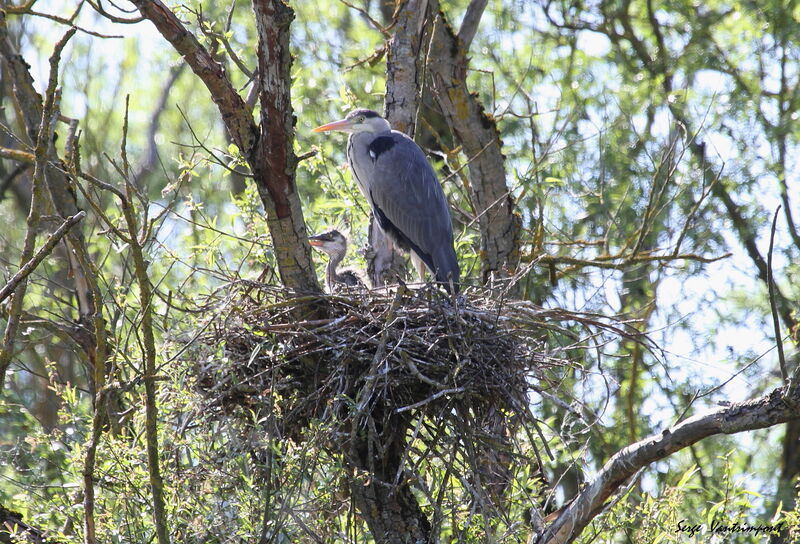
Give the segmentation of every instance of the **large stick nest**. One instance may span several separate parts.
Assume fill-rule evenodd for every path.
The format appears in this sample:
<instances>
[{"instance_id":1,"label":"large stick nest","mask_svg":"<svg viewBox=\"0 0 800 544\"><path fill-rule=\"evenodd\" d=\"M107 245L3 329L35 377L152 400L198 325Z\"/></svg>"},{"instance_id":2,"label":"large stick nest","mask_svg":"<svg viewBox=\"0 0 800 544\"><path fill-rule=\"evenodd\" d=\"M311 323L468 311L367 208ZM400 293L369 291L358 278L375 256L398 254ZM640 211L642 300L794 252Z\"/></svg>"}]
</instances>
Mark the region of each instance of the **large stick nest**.
<instances>
[{"instance_id":1,"label":"large stick nest","mask_svg":"<svg viewBox=\"0 0 800 544\"><path fill-rule=\"evenodd\" d=\"M531 392L552 389L566 364L562 350L548 347L548 338L568 338L572 332L559 324L564 321L601 326L596 317L540 308L525 302L498 302L480 293L452 298L430 287L414 290L403 288L390 292L349 291L331 295L299 296L273 286L241 282L203 340L216 351L198 367L198 383L211 408L228 415L238 413L251 417L267 408L274 431L299 440L311 421L318 420L342 424L352 415L379 412L385 422L389 416L423 410L434 417L450 414L528 413Z\"/></svg>"}]
</instances>

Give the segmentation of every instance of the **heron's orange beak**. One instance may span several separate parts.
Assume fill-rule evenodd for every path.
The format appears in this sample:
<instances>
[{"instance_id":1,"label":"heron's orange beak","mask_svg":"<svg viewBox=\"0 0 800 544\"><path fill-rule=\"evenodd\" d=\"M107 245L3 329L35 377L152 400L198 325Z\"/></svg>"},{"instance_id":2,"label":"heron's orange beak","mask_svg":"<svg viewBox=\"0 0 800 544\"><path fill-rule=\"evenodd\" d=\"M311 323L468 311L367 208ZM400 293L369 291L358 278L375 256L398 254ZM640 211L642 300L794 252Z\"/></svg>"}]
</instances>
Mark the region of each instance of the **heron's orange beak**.
<instances>
[{"instance_id":1,"label":"heron's orange beak","mask_svg":"<svg viewBox=\"0 0 800 544\"><path fill-rule=\"evenodd\" d=\"M347 129L350 125L351 121L347 119L344 119L336 121L318 127L311 130L314 132L323 132L335 130L343 130Z\"/></svg>"},{"instance_id":2,"label":"heron's orange beak","mask_svg":"<svg viewBox=\"0 0 800 544\"><path fill-rule=\"evenodd\" d=\"M317 240L315 239L311 239L310 237L309 242L310 246L319 247L323 245L322 241Z\"/></svg>"}]
</instances>

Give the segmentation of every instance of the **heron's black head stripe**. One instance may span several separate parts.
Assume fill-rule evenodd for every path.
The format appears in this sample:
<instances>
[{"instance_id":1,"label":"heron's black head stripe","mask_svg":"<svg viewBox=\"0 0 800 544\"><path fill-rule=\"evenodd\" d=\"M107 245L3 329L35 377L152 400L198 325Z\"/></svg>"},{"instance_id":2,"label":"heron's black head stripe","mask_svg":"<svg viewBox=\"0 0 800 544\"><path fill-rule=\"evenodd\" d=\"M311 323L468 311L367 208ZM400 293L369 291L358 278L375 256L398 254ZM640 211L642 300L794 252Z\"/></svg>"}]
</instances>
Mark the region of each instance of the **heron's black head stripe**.
<instances>
[{"instance_id":1,"label":"heron's black head stripe","mask_svg":"<svg viewBox=\"0 0 800 544\"><path fill-rule=\"evenodd\" d=\"M346 119L351 119L357 116L362 115L366 118L371 118L380 117L380 115L374 111L368 109L362 108L354 110L347 114Z\"/></svg>"},{"instance_id":2,"label":"heron's black head stripe","mask_svg":"<svg viewBox=\"0 0 800 544\"><path fill-rule=\"evenodd\" d=\"M334 229L328 231L308 237L311 240L315 240L325 242L332 242L337 239L342 239L345 237L338 230Z\"/></svg>"},{"instance_id":3,"label":"heron's black head stripe","mask_svg":"<svg viewBox=\"0 0 800 544\"><path fill-rule=\"evenodd\" d=\"M396 143L392 137L388 136L381 136L376 138L370 143L368 148L370 156L374 162L383 153L391 149Z\"/></svg>"}]
</instances>

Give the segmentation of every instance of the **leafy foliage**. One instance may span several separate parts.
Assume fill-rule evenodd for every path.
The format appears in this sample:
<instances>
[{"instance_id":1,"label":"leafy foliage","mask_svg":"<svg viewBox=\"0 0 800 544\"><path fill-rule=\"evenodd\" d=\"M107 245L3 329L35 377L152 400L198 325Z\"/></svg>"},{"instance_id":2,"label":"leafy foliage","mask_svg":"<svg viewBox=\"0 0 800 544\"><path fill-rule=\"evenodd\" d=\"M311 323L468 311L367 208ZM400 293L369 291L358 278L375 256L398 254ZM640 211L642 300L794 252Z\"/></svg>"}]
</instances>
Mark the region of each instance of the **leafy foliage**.
<instances>
[{"instance_id":1,"label":"leafy foliage","mask_svg":"<svg viewBox=\"0 0 800 544\"><path fill-rule=\"evenodd\" d=\"M561 375L562 402L532 403L552 451L544 455L545 476L523 462L508 492L509 509L503 519L489 520L459 501L469 483L452 478L447 471L468 461L458 458L447 464L420 456L418 487L444 489L441 498L417 493L444 541L478 542L490 532L509 541L525 541L527 507L540 501L549 510L576 492L612 453L688 414L769 389L778 383L769 300L751 246L765 256L771 218L778 203L783 204L773 255L776 281L796 328L800 247L791 213L797 214L798 131L797 8L794 3L596 2L491 2L472 47L468 81L499 126L512 190L523 224L524 299L550 307L620 316L651 335L661 350L622 340L577 353L597 341L578 325L552 342L575 366ZM61 76L63 116L79 119L81 166L94 177L121 188L129 167L139 225L154 221L144 249L155 297L151 309L141 308L130 246L110 227L125 229L125 217L113 195L80 179L79 204L93 212L80 227L96 264L112 346L107 382L113 393L95 468L97 533L110 542L144 542L154 535L144 437L142 312L153 311L157 347L158 427L172 539L181 542L258 541L280 534L289 541L368 541L367 531L349 503L345 481L353 476L327 448L276 440L207 417L192 372L209 354L196 347L196 337L220 317L208 298L229 299L231 284L244 279L279 284L261 203L238 147L231 143L204 88L148 24L116 25L84 8L76 23L105 34L125 34L119 40L78 33L67 50ZM92 429L94 372L69 326L79 321L67 252L60 248L31 277L17 350L0 403L0 502L67 543L83 540L82 469ZM309 129L359 105L380 109L385 87L384 37L363 14L343 3L295 2L292 27L295 153L303 157L296 174L309 232L335 227L348 232L353 249L365 246L368 209L345 165L343 139L314 137ZM798 446L777 431L706 441L647 470L628 492L582 539L683 542L677 522L786 523L797 541L796 476L776 481L783 454ZM246 96L254 67L255 31L248 2L192 1L171 4ZM444 127L429 125L433 137L424 141L452 204L462 270L474 277L482 256L464 166L468 162ZM5 158L0 165L0 221L15 227L0 230L0 265L6 278L18 267L30 199L26 173L14 175L16 164ZM8 29L40 84L46 76L46 59L65 28L53 20L27 13L7 16ZM4 73L1 85L3 147L29 147L15 112L12 87ZM39 1L36 9L67 18L79 3ZM535 457L529 435L513 436L517 455ZM451 21L458 21L469 3L457 0L442 4ZM125 95L131 95L125 149L130 165L121 160ZM365 11L388 28L381 6L365 1ZM364 254L356 249L345 263L364 268ZM59 124L56 148L64 156L66 128ZM797 330L784 320L780 330L796 342ZM734 542L761 542L760 537L736 533ZM323 436L326 430L316 421L306 432ZM452 506L438 518L437 499Z\"/></svg>"}]
</instances>

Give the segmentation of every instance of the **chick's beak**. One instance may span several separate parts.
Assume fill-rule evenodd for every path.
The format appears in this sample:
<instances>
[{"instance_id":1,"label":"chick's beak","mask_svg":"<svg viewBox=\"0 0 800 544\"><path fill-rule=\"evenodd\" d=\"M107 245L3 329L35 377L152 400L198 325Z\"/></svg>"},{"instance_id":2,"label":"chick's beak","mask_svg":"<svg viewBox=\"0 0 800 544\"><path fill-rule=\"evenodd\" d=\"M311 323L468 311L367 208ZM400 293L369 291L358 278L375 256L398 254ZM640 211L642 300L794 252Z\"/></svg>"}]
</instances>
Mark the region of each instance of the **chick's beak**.
<instances>
[{"instance_id":1,"label":"chick's beak","mask_svg":"<svg viewBox=\"0 0 800 544\"><path fill-rule=\"evenodd\" d=\"M323 132L337 130L345 130L350 127L351 121L347 119L344 119L336 121L314 128L311 132Z\"/></svg>"}]
</instances>

